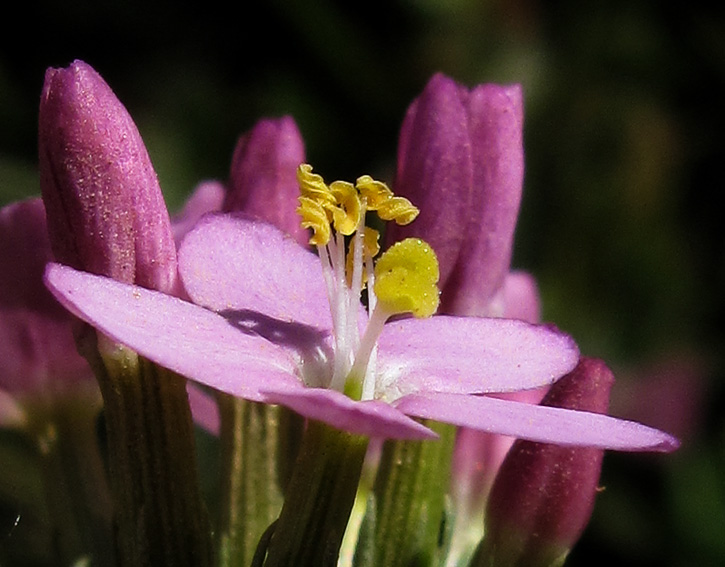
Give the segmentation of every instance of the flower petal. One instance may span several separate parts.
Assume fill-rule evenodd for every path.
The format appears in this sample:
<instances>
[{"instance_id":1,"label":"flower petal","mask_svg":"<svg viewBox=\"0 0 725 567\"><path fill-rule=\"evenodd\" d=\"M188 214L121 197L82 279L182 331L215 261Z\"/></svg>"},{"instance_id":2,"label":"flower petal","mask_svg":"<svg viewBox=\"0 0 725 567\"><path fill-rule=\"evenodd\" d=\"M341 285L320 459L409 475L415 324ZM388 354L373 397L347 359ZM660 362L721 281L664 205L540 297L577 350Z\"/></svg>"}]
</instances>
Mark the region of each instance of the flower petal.
<instances>
[{"instance_id":1,"label":"flower petal","mask_svg":"<svg viewBox=\"0 0 725 567\"><path fill-rule=\"evenodd\" d=\"M256 311L282 321L293 321L322 330L331 330L330 310L320 263L318 258L272 225L230 214L208 216L184 238L179 254L181 278L187 291L194 302L215 311L228 309Z\"/></svg>"},{"instance_id":2,"label":"flower petal","mask_svg":"<svg viewBox=\"0 0 725 567\"><path fill-rule=\"evenodd\" d=\"M488 432L514 436L535 441L562 445L595 447L625 451L646 451L669 452L679 447L679 441L668 434L635 422L617 419L606 415L524 403L484 396L426 393L406 396L394 404L399 410L416 417L427 418Z\"/></svg>"},{"instance_id":3,"label":"flower petal","mask_svg":"<svg viewBox=\"0 0 725 567\"><path fill-rule=\"evenodd\" d=\"M434 439L438 436L428 428L409 418L387 403L374 400L356 401L335 390L316 388L306 388L299 386L295 391L291 387L275 391L263 390L267 402L283 405L308 418L324 422L337 428L351 433L388 439L404 439L409 440Z\"/></svg>"},{"instance_id":4,"label":"flower petal","mask_svg":"<svg viewBox=\"0 0 725 567\"><path fill-rule=\"evenodd\" d=\"M220 433L220 415L218 406L215 398L202 389L193 382L187 382L187 393L194 423L198 425L210 434L218 436Z\"/></svg>"},{"instance_id":5,"label":"flower petal","mask_svg":"<svg viewBox=\"0 0 725 567\"><path fill-rule=\"evenodd\" d=\"M537 323L541 321L541 308L537 285L535 279L530 274L520 271L512 271L505 277L503 288L503 299L504 307L503 316L507 318L520 319L532 323Z\"/></svg>"},{"instance_id":6,"label":"flower petal","mask_svg":"<svg viewBox=\"0 0 725 567\"><path fill-rule=\"evenodd\" d=\"M39 198L14 203L0 209L0 331L0 386L15 395L42 395L60 392L83 384L92 385L95 381L88 363L77 353L71 330L72 317L55 300L41 282L45 264L52 258L47 230L44 205Z\"/></svg>"},{"instance_id":7,"label":"flower petal","mask_svg":"<svg viewBox=\"0 0 725 567\"><path fill-rule=\"evenodd\" d=\"M45 276L46 284L60 302L69 310L113 339L155 362L195 381L246 399L262 401L260 389L266 387L283 388L300 384L295 374L296 364L285 350L255 334L245 333L242 326L209 310L167 295L82 272L57 264L49 264Z\"/></svg>"},{"instance_id":8,"label":"flower petal","mask_svg":"<svg viewBox=\"0 0 725 567\"><path fill-rule=\"evenodd\" d=\"M407 319L386 324L378 342L378 368L381 390L376 393L390 400L417 391L467 393L507 392L533 388L552 383L575 366L580 354L572 338L550 326L536 326L517 320L436 316L429 319Z\"/></svg>"},{"instance_id":9,"label":"flower petal","mask_svg":"<svg viewBox=\"0 0 725 567\"><path fill-rule=\"evenodd\" d=\"M180 212L172 218L172 229L175 241L178 247L183 238L198 222L205 214L220 211L225 195L225 189L223 184L214 180L208 180L198 184Z\"/></svg>"},{"instance_id":10,"label":"flower petal","mask_svg":"<svg viewBox=\"0 0 725 567\"><path fill-rule=\"evenodd\" d=\"M28 419L25 411L21 404L16 400L14 396L0 388L0 428L20 428L26 425Z\"/></svg>"}]
</instances>

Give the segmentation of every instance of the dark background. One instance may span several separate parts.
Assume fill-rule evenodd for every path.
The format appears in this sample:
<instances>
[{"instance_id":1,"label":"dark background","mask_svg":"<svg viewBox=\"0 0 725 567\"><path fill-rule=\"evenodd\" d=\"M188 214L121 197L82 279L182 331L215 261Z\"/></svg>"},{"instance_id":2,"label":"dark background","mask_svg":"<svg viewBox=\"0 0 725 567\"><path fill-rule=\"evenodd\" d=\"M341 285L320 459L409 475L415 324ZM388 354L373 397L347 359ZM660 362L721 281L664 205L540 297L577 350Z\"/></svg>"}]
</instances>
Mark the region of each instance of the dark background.
<instances>
[{"instance_id":1,"label":"dark background","mask_svg":"<svg viewBox=\"0 0 725 567\"><path fill-rule=\"evenodd\" d=\"M526 180L514 264L537 275L547 318L575 335L584 353L605 358L619 376L612 411L663 427L683 436L684 446L675 456L607 455L595 517L567 565L590 565L603 559L623 565L725 565L725 431L722 350L724 270L721 193L724 187L725 18L721 8L706 8L704 2L609 1L381 0L350 2L328 0L249 2L222 8L215 3L99 2L88 0L74 3L26 2L13 5L17 15L3 14L0 26L0 205L39 192L36 165L37 107L45 69L83 58L105 78L136 120L161 180L170 209L176 210L200 179L226 177L234 141L260 117L293 114L305 138L309 161L328 179L353 179L364 172L390 180L394 165L397 132L405 110L433 72L441 71L468 85L484 82L522 82L526 98Z\"/></svg>"}]
</instances>

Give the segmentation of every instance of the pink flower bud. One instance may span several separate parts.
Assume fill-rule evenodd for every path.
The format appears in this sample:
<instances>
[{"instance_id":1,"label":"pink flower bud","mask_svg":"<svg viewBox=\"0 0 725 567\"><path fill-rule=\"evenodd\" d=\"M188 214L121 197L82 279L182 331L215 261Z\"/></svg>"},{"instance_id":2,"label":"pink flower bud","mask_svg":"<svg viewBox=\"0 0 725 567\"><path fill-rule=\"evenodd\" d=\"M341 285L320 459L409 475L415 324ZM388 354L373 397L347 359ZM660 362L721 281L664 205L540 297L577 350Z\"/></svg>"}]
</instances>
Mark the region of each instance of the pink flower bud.
<instances>
[{"instance_id":1,"label":"pink flower bud","mask_svg":"<svg viewBox=\"0 0 725 567\"><path fill-rule=\"evenodd\" d=\"M47 70L39 110L39 157L41 189L46 208L51 245L57 260L80 269L111 277L120 281L168 292L174 288L176 280L176 253L168 215L156 176L141 137L129 114L102 78L87 64L76 61L67 68Z\"/></svg>"},{"instance_id":2,"label":"pink flower bud","mask_svg":"<svg viewBox=\"0 0 725 567\"><path fill-rule=\"evenodd\" d=\"M395 190L421 209L419 219L405 227L389 227L394 240L410 236L420 237L429 242L438 255L441 273L441 312L483 316L500 315L490 312L494 297L499 291L509 270L515 226L521 197L523 178L523 98L520 86L480 85L469 91L443 75L436 75L429 82L422 94L410 107L401 129Z\"/></svg>"},{"instance_id":3,"label":"pink flower bud","mask_svg":"<svg viewBox=\"0 0 725 567\"><path fill-rule=\"evenodd\" d=\"M478 565L526 565L532 567L558 565L579 538L590 518L594 505L603 456L602 449L562 446L518 440L514 444L500 468L489 498L486 514L485 536ZM614 377L603 361L584 357L572 372L555 383L542 401L542 405L600 413L606 413Z\"/></svg>"},{"instance_id":4,"label":"pink flower bud","mask_svg":"<svg viewBox=\"0 0 725 567\"><path fill-rule=\"evenodd\" d=\"M223 207L224 211L240 211L271 223L281 230L291 235L303 246L307 246L309 235L301 226L301 220L296 211L298 205L299 187L296 175L297 167L306 160L303 139L292 117L284 117L279 119L262 119L248 132L240 137L233 155L231 167L228 192Z\"/></svg>"}]
</instances>

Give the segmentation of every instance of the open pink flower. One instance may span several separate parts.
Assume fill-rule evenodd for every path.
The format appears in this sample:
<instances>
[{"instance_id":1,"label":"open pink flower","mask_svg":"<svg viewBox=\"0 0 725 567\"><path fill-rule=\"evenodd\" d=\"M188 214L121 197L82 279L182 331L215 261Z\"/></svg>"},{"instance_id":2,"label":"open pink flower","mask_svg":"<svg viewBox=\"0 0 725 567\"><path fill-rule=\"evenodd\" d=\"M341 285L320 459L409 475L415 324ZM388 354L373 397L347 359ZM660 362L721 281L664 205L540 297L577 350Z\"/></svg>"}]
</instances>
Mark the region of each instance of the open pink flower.
<instances>
[{"instance_id":1,"label":"open pink flower","mask_svg":"<svg viewBox=\"0 0 725 567\"><path fill-rule=\"evenodd\" d=\"M339 328L333 328L333 315L319 258L269 224L232 215L211 215L185 237L179 252L179 272L192 303L160 293L52 264L46 270L46 284L67 308L106 334L152 360L198 382L246 399L284 405L305 416L357 434L401 439L434 438L433 432L407 416L428 418L545 442L597 446L626 450L672 450L678 442L668 434L606 416L510 402L472 394L512 391L548 385L575 366L579 353L571 338L552 328L512 320L437 316L431 318L388 321L379 329L365 374L372 377L372 384L363 384L360 399L346 395L348 384L333 385L334 367L341 362ZM362 313L355 328L363 329L370 321Z\"/></svg>"}]
</instances>

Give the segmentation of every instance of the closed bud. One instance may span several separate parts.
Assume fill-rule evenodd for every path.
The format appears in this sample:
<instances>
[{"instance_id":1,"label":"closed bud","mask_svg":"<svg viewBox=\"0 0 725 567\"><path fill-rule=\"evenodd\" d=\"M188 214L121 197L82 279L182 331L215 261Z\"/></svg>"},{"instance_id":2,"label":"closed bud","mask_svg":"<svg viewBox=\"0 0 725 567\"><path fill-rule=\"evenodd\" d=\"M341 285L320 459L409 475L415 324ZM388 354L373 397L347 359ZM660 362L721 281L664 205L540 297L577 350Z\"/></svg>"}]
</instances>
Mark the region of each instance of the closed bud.
<instances>
[{"instance_id":1,"label":"closed bud","mask_svg":"<svg viewBox=\"0 0 725 567\"><path fill-rule=\"evenodd\" d=\"M509 271L515 227L521 198L523 179L523 96L521 87L484 84L468 89L439 74L432 78L421 95L408 109L400 134L395 192L411 200L422 211L417 220L406 227L391 227L390 242L413 236L427 240L439 256L441 271L441 313L454 313L478 316L501 316L500 301L494 301Z\"/></svg>"},{"instance_id":2,"label":"closed bud","mask_svg":"<svg viewBox=\"0 0 725 567\"><path fill-rule=\"evenodd\" d=\"M603 455L603 449L562 446L519 440L514 444L500 468L490 495L485 516L485 536L475 565L490 567L518 566L535 567L547 567L561 565L569 551L580 537L590 518L596 497ZM610 390L614 380L612 373L601 360L583 358L572 372L556 382L542 401L542 405L600 413L607 413Z\"/></svg>"},{"instance_id":3,"label":"closed bud","mask_svg":"<svg viewBox=\"0 0 725 567\"><path fill-rule=\"evenodd\" d=\"M309 235L301 226L299 216L296 211L298 203L299 189L297 178L297 167L306 160L303 140L295 122L291 117L286 116L278 119L262 119L238 140L232 159L228 192L222 208L226 211L240 211L268 222L292 236L303 246L307 246Z\"/></svg>"},{"instance_id":4,"label":"closed bud","mask_svg":"<svg viewBox=\"0 0 725 567\"><path fill-rule=\"evenodd\" d=\"M39 149L40 183L47 214L51 244L56 260L83 270L166 292L173 291L176 281L176 253L168 214L152 164L136 126L127 111L98 73L85 63L76 60L68 68L47 70L39 110Z\"/></svg>"}]
</instances>

